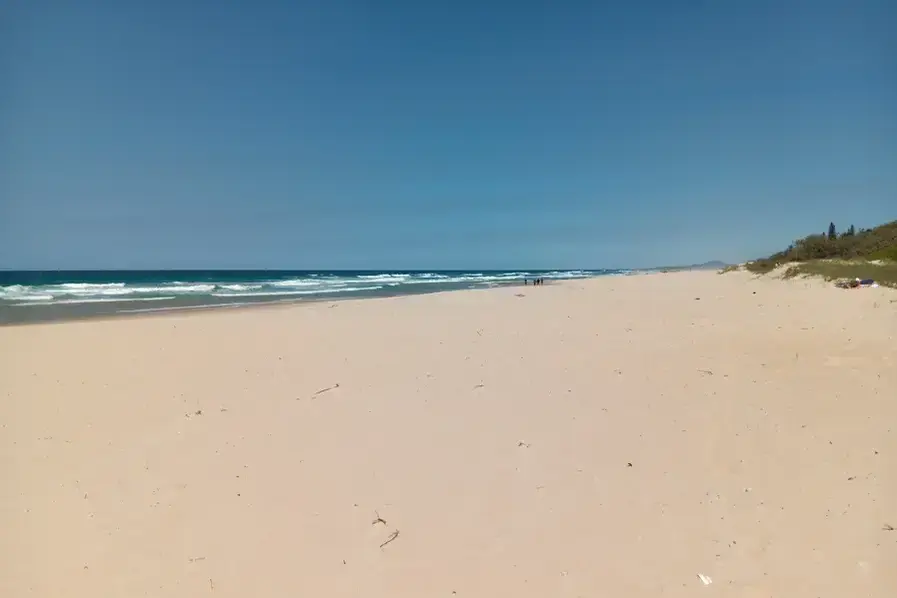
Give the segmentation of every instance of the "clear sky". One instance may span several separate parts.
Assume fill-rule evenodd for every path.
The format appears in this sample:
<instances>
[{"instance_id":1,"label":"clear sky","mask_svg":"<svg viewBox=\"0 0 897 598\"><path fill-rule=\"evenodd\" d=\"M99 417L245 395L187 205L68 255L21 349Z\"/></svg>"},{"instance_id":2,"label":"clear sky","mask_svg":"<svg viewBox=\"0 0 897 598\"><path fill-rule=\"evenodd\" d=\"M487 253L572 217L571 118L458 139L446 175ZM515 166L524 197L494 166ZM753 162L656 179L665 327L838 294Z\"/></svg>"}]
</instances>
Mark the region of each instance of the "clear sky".
<instances>
[{"instance_id":1,"label":"clear sky","mask_svg":"<svg viewBox=\"0 0 897 598\"><path fill-rule=\"evenodd\" d=\"M897 217L897 3L892 0L630 0L621 2L506 0L334 0L308 1L164 0L14 0L0 5L0 268L168 268L172 267L397 268L635 267L757 257L829 224L869 226Z\"/></svg>"}]
</instances>

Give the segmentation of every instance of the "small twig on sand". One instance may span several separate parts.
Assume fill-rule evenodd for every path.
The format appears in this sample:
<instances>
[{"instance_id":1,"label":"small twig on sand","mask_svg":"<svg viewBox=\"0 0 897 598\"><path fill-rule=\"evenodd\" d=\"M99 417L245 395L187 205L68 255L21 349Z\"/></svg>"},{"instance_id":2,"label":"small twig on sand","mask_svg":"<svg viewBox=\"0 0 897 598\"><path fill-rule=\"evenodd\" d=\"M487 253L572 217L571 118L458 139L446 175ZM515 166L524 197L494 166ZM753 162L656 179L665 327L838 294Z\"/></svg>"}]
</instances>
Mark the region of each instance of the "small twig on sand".
<instances>
[{"instance_id":1,"label":"small twig on sand","mask_svg":"<svg viewBox=\"0 0 897 598\"><path fill-rule=\"evenodd\" d=\"M387 540L380 545L380 549L384 548L386 545L394 541L399 535L399 530L395 530L387 539Z\"/></svg>"},{"instance_id":2,"label":"small twig on sand","mask_svg":"<svg viewBox=\"0 0 897 598\"><path fill-rule=\"evenodd\" d=\"M379 523L381 523L385 525L387 525L387 524L386 520L381 517L377 511L375 511L376 518L372 521L371 525L375 525Z\"/></svg>"},{"instance_id":3,"label":"small twig on sand","mask_svg":"<svg viewBox=\"0 0 897 598\"><path fill-rule=\"evenodd\" d=\"M481 383L476 385L475 385L472 390L475 390L486 387L485 386L485 384Z\"/></svg>"},{"instance_id":4,"label":"small twig on sand","mask_svg":"<svg viewBox=\"0 0 897 598\"><path fill-rule=\"evenodd\" d=\"M697 371L704 374L712 376L715 373L711 370L703 369L698 369Z\"/></svg>"},{"instance_id":5,"label":"small twig on sand","mask_svg":"<svg viewBox=\"0 0 897 598\"><path fill-rule=\"evenodd\" d=\"M893 526L889 524L885 524L882 529L885 531L895 531L896 528Z\"/></svg>"},{"instance_id":6,"label":"small twig on sand","mask_svg":"<svg viewBox=\"0 0 897 598\"><path fill-rule=\"evenodd\" d=\"M210 587L210 591L212 591L214 590L214 586L213 581L210 577L209 579Z\"/></svg>"},{"instance_id":7,"label":"small twig on sand","mask_svg":"<svg viewBox=\"0 0 897 598\"><path fill-rule=\"evenodd\" d=\"M189 562L192 563L205 560L207 558L204 556L200 556L202 557L197 557L189 558Z\"/></svg>"},{"instance_id":8,"label":"small twig on sand","mask_svg":"<svg viewBox=\"0 0 897 598\"><path fill-rule=\"evenodd\" d=\"M319 395L335 389L339 388L339 383L336 383L336 384L330 387L324 388L319 390L312 395L312 399L313 398Z\"/></svg>"},{"instance_id":9,"label":"small twig on sand","mask_svg":"<svg viewBox=\"0 0 897 598\"><path fill-rule=\"evenodd\" d=\"M517 445L518 447L529 448L530 444L523 441L519 441Z\"/></svg>"}]
</instances>

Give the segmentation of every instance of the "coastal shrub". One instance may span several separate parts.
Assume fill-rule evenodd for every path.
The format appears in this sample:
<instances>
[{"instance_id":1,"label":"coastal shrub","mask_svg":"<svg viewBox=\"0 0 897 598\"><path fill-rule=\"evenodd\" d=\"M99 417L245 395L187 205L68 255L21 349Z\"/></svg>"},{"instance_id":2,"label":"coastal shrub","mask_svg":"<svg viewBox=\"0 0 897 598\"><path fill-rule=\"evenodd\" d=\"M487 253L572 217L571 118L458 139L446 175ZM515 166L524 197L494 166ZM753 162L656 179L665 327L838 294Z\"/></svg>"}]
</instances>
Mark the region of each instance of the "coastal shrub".
<instances>
[{"instance_id":1,"label":"coastal shrub","mask_svg":"<svg viewBox=\"0 0 897 598\"><path fill-rule=\"evenodd\" d=\"M758 273L769 272L779 264L816 260L833 259L849 260L860 259L866 260L875 259L897 261L897 220L870 229L858 230L852 225L843 233L839 234L834 223L830 223L827 232L807 236L794 242L786 249L766 258L756 260L747 264L748 270Z\"/></svg>"}]
</instances>

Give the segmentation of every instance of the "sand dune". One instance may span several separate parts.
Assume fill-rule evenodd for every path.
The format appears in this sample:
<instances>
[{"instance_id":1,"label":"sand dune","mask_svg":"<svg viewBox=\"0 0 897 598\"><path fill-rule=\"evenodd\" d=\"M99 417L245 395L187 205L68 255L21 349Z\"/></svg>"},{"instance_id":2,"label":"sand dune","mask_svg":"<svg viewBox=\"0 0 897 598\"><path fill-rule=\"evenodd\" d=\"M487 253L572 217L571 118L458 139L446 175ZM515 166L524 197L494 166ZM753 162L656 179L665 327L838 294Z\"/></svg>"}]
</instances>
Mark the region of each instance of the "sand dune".
<instances>
[{"instance_id":1,"label":"sand dune","mask_svg":"<svg viewBox=\"0 0 897 598\"><path fill-rule=\"evenodd\" d=\"M0 328L0 435L4 483L0 492L2 597L182 596L449 597L735 596L740 597L895 596L897 587L897 512L897 294L886 289L842 291L817 282L759 279L743 274L683 273L576 281L553 285L298 306Z\"/></svg>"}]
</instances>

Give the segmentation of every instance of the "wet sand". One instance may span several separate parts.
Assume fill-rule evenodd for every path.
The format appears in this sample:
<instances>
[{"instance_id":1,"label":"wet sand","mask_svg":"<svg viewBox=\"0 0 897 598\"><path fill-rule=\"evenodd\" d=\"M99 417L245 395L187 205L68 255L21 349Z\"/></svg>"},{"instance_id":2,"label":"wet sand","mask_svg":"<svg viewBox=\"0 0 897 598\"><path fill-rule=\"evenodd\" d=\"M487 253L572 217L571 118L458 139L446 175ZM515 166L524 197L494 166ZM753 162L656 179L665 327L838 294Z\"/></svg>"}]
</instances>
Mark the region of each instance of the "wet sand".
<instances>
[{"instance_id":1,"label":"wet sand","mask_svg":"<svg viewBox=\"0 0 897 598\"><path fill-rule=\"evenodd\" d=\"M0 328L0 436L4 484L0 488L1 596L209 596L422 597L734 596L741 597L894 596L897 581L897 503L897 293L885 289L839 290L819 282L756 279L745 273L682 272L384 299Z\"/></svg>"}]
</instances>

